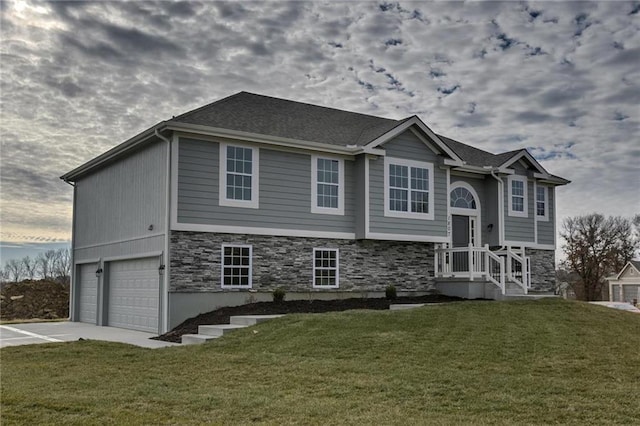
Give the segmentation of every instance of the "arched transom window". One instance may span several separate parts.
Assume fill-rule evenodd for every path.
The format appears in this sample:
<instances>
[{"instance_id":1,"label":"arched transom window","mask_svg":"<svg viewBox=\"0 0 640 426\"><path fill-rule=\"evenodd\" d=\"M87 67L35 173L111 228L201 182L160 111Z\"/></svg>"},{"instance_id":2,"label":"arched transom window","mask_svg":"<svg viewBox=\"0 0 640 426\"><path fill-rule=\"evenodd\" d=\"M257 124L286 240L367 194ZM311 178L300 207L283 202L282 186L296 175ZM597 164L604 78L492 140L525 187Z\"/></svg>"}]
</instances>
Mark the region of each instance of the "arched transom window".
<instances>
[{"instance_id":1,"label":"arched transom window","mask_svg":"<svg viewBox=\"0 0 640 426\"><path fill-rule=\"evenodd\" d=\"M469 190L463 187L457 187L451 191L450 196L450 205L451 207L472 209L476 209L476 201L474 197Z\"/></svg>"}]
</instances>

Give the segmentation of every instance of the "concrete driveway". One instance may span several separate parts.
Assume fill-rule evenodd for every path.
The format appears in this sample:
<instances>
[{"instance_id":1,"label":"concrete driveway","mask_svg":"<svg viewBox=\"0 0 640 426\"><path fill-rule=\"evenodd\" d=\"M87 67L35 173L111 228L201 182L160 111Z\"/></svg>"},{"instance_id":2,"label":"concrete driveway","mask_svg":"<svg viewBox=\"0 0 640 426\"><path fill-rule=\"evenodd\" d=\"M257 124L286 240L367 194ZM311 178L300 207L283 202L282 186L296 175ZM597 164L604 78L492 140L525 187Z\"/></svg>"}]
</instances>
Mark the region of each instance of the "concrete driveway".
<instances>
[{"instance_id":1,"label":"concrete driveway","mask_svg":"<svg viewBox=\"0 0 640 426\"><path fill-rule=\"evenodd\" d=\"M84 323L63 321L63 322L26 323L5 325L0 325L0 348L19 345L75 341L81 339L100 340L125 343L147 348L158 348L177 345L179 344L149 339L155 334L112 327L97 326Z\"/></svg>"}]
</instances>

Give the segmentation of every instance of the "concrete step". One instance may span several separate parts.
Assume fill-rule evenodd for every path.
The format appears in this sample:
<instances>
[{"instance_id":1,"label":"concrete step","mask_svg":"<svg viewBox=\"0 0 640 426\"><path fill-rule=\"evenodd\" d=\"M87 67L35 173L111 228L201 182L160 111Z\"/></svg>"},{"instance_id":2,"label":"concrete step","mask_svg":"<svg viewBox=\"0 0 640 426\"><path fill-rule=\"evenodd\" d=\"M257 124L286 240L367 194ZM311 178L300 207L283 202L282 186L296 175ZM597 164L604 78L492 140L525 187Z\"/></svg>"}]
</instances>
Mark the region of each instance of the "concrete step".
<instances>
[{"instance_id":1,"label":"concrete step","mask_svg":"<svg viewBox=\"0 0 640 426\"><path fill-rule=\"evenodd\" d=\"M427 304L421 303L423 304L391 304L389 307L390 310L404 310L418 308L425 306Z\"/></svg>"},{"instance_id":2,"label":"concrete step","mask_svg":"<svg viewBox=\"0 0 640 426\"><path fill-rule=\"evenodd\" d=\"M284 316L281 314L277 315L250 315L230 316L230 323L234 325L250 326L273 319L278 318Z\"/></svg>"},{"instance_id":3,"label":"concrete step","mask_svg":"<svg viewBox=\"0 0 640 426\"><path fill-rule=\"evenodd\" d=\"M184 334L186 335L182 335L182 339L181 342L186 345L189 344L201 344L206 342L217 338L221 336L216 336L197 334Z\"/></svg>"},{"instance_id":4,"label":"concrete step","mask_svg":"<svg viewBox=\"0 0 640 426\"><path fill-rule=\"evenodd\" d=\"M246 325L228 324L220 324L218 325L200 325L198 328L198 333L202 335L212 336L216 337L220 337L229 332L241 328L246 328Z\"/></svg>"}]
</instances>

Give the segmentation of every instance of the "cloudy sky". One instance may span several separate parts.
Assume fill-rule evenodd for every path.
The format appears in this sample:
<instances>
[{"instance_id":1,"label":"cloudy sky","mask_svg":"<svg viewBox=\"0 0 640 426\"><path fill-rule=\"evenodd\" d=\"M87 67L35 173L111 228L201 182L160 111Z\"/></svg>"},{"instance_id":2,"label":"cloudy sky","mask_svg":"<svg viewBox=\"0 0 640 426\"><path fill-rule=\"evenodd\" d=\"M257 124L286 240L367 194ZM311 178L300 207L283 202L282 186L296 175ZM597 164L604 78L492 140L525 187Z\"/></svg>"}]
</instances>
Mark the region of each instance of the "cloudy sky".
<instances>
[{"instance_id":1,"label":"cloudy sky","mask_svg":"<svg viewBox=\"0 0 640 426\"><path fill-rule=\"evenodd\" d=\"M3 260L17 253L70 241L72 190L57 177L159 121L242 90L392 118L401 118L416 114L435 131L491 152L528 148L548 171L574 181L559 191L559 219L593 212L629 216L640 211L640 2L440 2L436 3L336 2L28 2L0 2L1 198L1 235Z\"/></svg>"}]
</instances>

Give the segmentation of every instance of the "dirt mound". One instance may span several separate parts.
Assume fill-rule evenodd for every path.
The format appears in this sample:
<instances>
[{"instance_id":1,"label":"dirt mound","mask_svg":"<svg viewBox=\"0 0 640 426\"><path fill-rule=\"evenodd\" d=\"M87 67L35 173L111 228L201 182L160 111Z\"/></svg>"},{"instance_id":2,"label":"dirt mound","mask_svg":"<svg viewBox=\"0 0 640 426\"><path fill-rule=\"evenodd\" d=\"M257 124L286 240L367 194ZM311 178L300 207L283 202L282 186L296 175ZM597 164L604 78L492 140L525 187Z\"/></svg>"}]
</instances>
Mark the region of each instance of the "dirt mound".
<instances>
[{"instance_id":1,"label":"dirt mound","mask_svg":"<svg viewBox=\"0 0 640 426\"><path fill-rule=\"evenodd\" d=\"M459 298L440 295L427 295L415 297L400 297L392 301L382 298L357 298L330 300L297 300L278 302L260 302L232 307L226 307L188 319L170 331L155 339L180 343L182 334L198 334L198 325L229 324L230 316L241 315L259 315L301 313L319 313L360 309L384 310L388 309L390 304L397 303L439 303L465 300Z\"/></svg>"},{"instance_id":2,"label":"dirt mound","mask_svg":"<svg viewBox=\"0 0 640 426\"><path fill-rule=\"evenodd\" d=\"M69 285L47 280L33 281L27 280L19 283L11 283L3 284L0 293L0 320L28 319L49 319L68 318L69 314Z\"/></svg>"}]
</instances>

